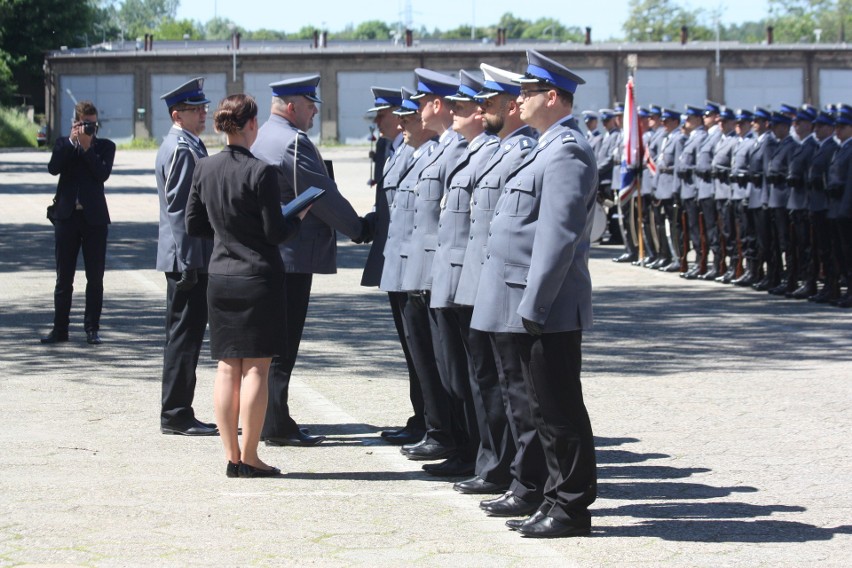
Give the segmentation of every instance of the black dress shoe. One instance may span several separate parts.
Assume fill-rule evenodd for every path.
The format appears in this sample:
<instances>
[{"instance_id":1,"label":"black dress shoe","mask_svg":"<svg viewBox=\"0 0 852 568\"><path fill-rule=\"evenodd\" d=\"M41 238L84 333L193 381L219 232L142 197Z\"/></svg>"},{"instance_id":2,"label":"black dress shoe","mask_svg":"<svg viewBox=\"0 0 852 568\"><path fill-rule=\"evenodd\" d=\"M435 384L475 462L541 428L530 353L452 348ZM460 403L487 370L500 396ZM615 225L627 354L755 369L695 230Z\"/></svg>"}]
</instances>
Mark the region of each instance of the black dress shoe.
<instances>
[{"instance_id":1,"label":"black dress shoe","mask_svg":"<svg viewBox=\"0 0 852 568\"><path fill-rule=\"evenodd\" d=\"M102 344L102 340L99 336L97 331L86 331L87 343L93 345L98 345Z\"/></svg>"},{"instance_id":2,"label":"black dress shoe","mask_svg":"<svg viewBox=\"0 0 852 568\"><path fill-rule=\"evenodd\" d=\"M519 519L510 519L505 522L505 524L509 529L514 531L519 530L522 526L526 526L537 523L547 515L540 510L538 510L527 518Z\"/></svg>"},{"instance_id":3,"label":"black dress shoe","mask_svg":"<svg viewBox=\"0 0 852 568\"><path fill-rule=\"evenodd\" d=\"M443 462L436 464L425 464L422 469L427 473L434 476L450 476L454 477L463 476L469 476L473 474L475 469L475 464L472 462L467 462L457 456L453 456Z\"/></svg>"},{"instance_id":4,"label":"black dress shoe","mask_svg":"<svg viewBox=\"0 0 852 568\"><path fill-rule=\"evenodd\" d=\"M423 439L425 432L422 430L411 430L404 428L396 434L391 434L386 436L382 432L383 440L394 445L404 445L416 443Z\"/></svg>"},{"instance_id":5,"label":"black dress shoe","mask_svg":"<svg viewBox=\"0 0 852 568\"><path fill-rule=\"evenodd\" d=\"M806 282L797 289L787 296L787 297L795 299L806 299L816 294L817 289L815 284L808 283Z\"/></svg>"},{"instance_id":6,"label":"black dress shoe","mask_svg":"<svg viewBox=\"0 0 852 568\"><path fill-rule=\"evenodd\" d=\"M522 525L517 529L519 533L526 537L537 538L552 538L578 536L585 536L590 534L591 530L590 520L579 520L575 522L567 523L554 518L550 516L545 516L540 521L526 525Z\"/></svg>"},{"instance_id":7,"label":"black dress shoe","mask_svg":"<svg viewBox=\"0 0 852 568\"><path fill-rule=\"evenodd\" d=\"M626 252L621 255L612 259L613 262L620 263L633 262L637 258L629 252Z\"/></svg>"},{"instance_id":8,"label":"black dress shoe","mask_svg":"<svg viewBox=\"0 0 852 568\"><path fill-rule=\"evenodd\" d=\"M453 485L453 489L462 494L498 494L503 493L509 488L508 484L498 484L487 481L478 476L467 480L458 482Z\"/></svg>"},{"instance_id":9,"label":"black dress shoe","mask_svg":"<svg viewBox=\"0 0 852 568\"><path fill-rule=\"evenodd\" d=\"M654 262L649 265L646 265L646 268L653 269L658 269L669 264L672 260L662 257L658 257Z\"/></svg>"},{"instance_id":10,"label":"black dress shoe","mask_svg":"<svg viewBox=\"0 0 852 568\"><path fill-rule=\"evenodd\" d=\"M779 285L769 289L768 293L772 295L784 296L788 290L788 287L786 283L779 284Z\"/></svg>"},{"instance_id":11,"label":"black dress shoe","mask_svg":"<svg viewBox=\"0 0 852 568\"><path fill-rule=\"evenodd\" d=\"M489 516L501 516L510 517L532 515L539 507L541 502L532 503L515 496L512 492L508 492L501 497L493 500L484 501L480 503L480 508L484 510Z\"/></svg>"},{"instance_id":12,"label":"black dress shoe","mask_svg":"<svg viewBox=\"0 0 852 568\"><path fill-rule=\"evenodd\" d=\"M714 267L709 268L704 274L701 274L698 278L702 280L715 280L719 274L718 270Z\"/></svg>"},{"instance_id":13,"label":"black dress shoe","mask_svg":"<svg viewBox=\"0 0 852 568\"><path fill-rule=\"evenodd\" d=\"M266 478L279 476L281 473L280 469L272 466L269 470L254 467L244 463L240 462L238 468L238 476L241 478Z\"/></svg>"},{"instance_id":14,"label":"black dress shoe","mask_svg":"<svg viewBox=\"0 0 852 568\"><path fill-rule=\"evenodd\" d=\"M235 463L228 460L226 468L226 476L229 478L235 478L239 477L239 463Z\"/></svg>"},{"instance_id":15,"label":"black dress shoe","mask_svg":"<svg viewBox=\"0 0 852 568\"><path fill-rule=\"evenodd\" d=\"M207 425L197 421L195 423L185 426L179 426L161 425L161 432L165 434L191 436L216 436L220 434L215 427L212 428Z\"/></svg>"},{"instance_id":16,"label":"black dress shoe","mask_svg":"<svg viewBox=\"0 0 852 568\"><path fill-rule=\"evenodd\" d=\"M69 339L68 332L58 332L54 329L49 332L49 334L39 339L42 344L53 344L61 342L67 342Z\"/></svg>"},{"instance_id":17,"label":"black dress shoe","mask_svg":"<svg viewBox=\"0 0 852 568\"><path fill-rule=\"evenodd\" d=\"M285 446L308 447L316 446L325 440L326 436L313 436L306 433L303 429L299 429L298 431L289 435L281 437L265 437L263 440L266 446Z\"/></svg>"},{"instance_id":18,"label":"black dress shoe","mask_svg":"<svg viewBox=\"0 0 852 568\"><path fill-rule=\"evenodd\" d=\"M438 460L448 458L456 453L456 448L448 448L436 442L429 441L401 447L400 452L409 459L417 461L422 460Z\"/></svg>"}]
</instances>

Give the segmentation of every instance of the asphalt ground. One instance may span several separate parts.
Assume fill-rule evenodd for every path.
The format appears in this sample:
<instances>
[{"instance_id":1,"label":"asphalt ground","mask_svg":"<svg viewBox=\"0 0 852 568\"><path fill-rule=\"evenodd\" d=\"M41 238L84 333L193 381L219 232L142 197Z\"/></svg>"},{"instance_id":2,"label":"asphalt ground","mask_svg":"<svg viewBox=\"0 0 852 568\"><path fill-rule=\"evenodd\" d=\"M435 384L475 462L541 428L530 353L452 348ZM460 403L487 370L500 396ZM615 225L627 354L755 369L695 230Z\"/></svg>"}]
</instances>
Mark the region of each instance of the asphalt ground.
<instances>
[{"instance_id":1,"label":"asphalt ground","mask_svg":"<svg viewBox=\"0 0 852 568\"><path fill-rule=\"evenodd\" d=\"M584 335L584 389L598 448L599 499L593 506L593 535L578 539L530 540L506 530L503 519L487 517L478 507L479 497L456 494L448 478L432 478L379 439L380 429L401 425L408 415L407 377L384 293L358 286L367 247L339 241L339 274L316 277L305 334L291 389L291 410L298 421L329 440L316 448L261 448L262 458L285 473L278 479L227 479L220 439L161 435L158 422L166 279L155 271L158 207L153 171L154 151L119 151L107 189L111 215L101 347L86 345L82 325L84 275L80 266L72 315L71 342L45 347L38 340L52 325L53 231L44 215L57 181L46 172L48 152L0 153L0 433L0 565L125 566L848 566L852 560L852 381L852 312L613 263L616 247L593 247L595 328ZM339 147L322 150L333 161L343 192L363 214L372 204L366 148ZM195 406L201 420L212 420L212 383L216 366L204 345Z\"/></svg>"}]
</instances>

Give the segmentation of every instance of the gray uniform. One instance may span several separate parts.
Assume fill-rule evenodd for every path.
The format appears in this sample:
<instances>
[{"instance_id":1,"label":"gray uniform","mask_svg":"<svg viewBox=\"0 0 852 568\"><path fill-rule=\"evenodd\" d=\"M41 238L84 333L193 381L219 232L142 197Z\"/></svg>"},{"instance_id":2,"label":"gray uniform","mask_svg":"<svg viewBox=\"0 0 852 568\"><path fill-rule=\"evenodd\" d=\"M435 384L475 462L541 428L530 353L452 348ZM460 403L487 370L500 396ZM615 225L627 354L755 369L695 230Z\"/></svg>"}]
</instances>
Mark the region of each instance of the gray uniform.
<instances>
[{"instance_id":1,"label":"gray uniform","mask_svg":"<svg viewBox=\"0 0 852 568\"><path fill-rule=\"evenodd\" d=\"M422 170L415 186L409 189L414 192L413 205L414 209L413 224L410 240L403 247L402 252L404 268L402 275L402 291L423 291L431 289L432 277L432 263L437 246L437 232L441 201L446 190L445 184L447 172L458 161L468 142L457 133L449 129L440 137L438 149L434 152L428 165ZM401 186L400 192L404 191Z\"/></svg>"},{"instance_id":2,"label":"gray uniform","mask_svg":"<svg viewBox=\"0 0 852 568\"><path fill-rule=\"evenodd\" d=\"M767 169L767 184L769 193L768 204L770 208L786 208L789 197L789 189L786 178L789 167L790 161L799 144L792 136L787 136L776 145L774 146L772 155L769 158Z\"/></svg>"},{"instance_id":3,"label":"gray uniform","mask_svg":"<svg viewBox=\"0 0 852 568\"><path fill-rule=\"evenodd\" d=\"M674 171L677 153L678 140L684 136L679 129L675 129L666 135L664 135L661 144L661 148L656 158L657 174L657 179L654 188L654 197L658 200L670 199L676 194L677 186L677 180Z\"/></svg>"},{"instance_id":4,"label":"gray uniform","mask_svg":"<svg viewBox=\"0 0 852 568\"><path fill-rule=\"evenodd\" d=\"M714 149L711 166L711 174L713 178L714 186L714 198L718 201L723 201L731 199L732 195L732 181L730 176L732 169L734 151L739 140L737 136L732 132L719 138Z\"/></svg>"},{"instance_id":5,"label":"gray uniform","mask_svg":"<svg viewBox=\"0 0 852 568\"><path fill-rule=\"evenodd\" d=\"M158 151L155 162L155 172L160 206L158 246L156 264L156 270L164 272L179 272L190 269L196 269L205 272L212 252L212 241L189 236L186 231L185 218L185 209L196 161L207 156L207 151L197 138L187 134L180 128L173 126L166 135Z\"/></svg>"},{"instance_id":6,"label":"gray uniform","mask_svg":"<svg viewBox=\"0 0 852 568\"><path fill-rule=\"evenodd\" d=\"M787 204L787 208L792 211L808 210L808 193L805 181L806 175L812 160L820 146L814 134L810 134L797 146L790 159L787 172L787 180L790 190Z\"/></svg>"},{"instance_id":7,"label":"gray uniform","mask_svg":"<svg viewBox=\"0 0 852 568\"><path fill-rule=\"evenodd\" d=\"M580 133L563 122L550 128L517 169L507 176L505 188L495 210L471 325L476 329L490 332L525 333L521 317L541 324L545 333L588 329L592 326L591 281L588 269L589 237L597 183L596 165L590 146Z\"/></svg>"},{"instance_id":8,"label":"gray uniform","mask_svg":"<svg viewBox=\"0 0 852 568\"><path fill-rule=\"evenodd\" d=\"M286 273L328 274L336 273L336 229L353 239L360 236L362 228L358 214L340 193L335 182L329 176L318 150L305 133L282 117L273 113L260 129L251 151L256 157L270 164L279 166L284 172L285 185L282 189L282 202L287 202L310 186L315 186L326 190L325 196L315 203L303 221L297 237L279 246Z\"/></svg>"},{"instance_id":9,"label":"gray uniform","mask_svg":"<svg viewBox=\"0 0 852 568\"><path fill-rule=\"evenodd\" d=\"M712 178L712 168L714 152L717 144L722 137L723 133L720 125L714 125L708 130L706 135L697 152L695 167L695 175L699 201L715 197L715 185Z\"/></svg>"},{"instance_id":10,"label":"gray uniform","mask_svg":"<svg viewBox=\"0 0 852 568\"><path fill-rule=\"evenodd\" d=\"M698 188L696 182L698 176L694 176L699 150L707 137L707 133L703 126L699 126L689 134L683 149L677 157L675 168L676 175L681 181L681 188L680 195L682 200L692 199L698 197Z\"/></svg>"},{"instance_id":11,"label":"gray uniform","mask_svg":"<svg viewBox=\"0 0 852 568\"><path fill-rule=\"evenodd\" d=\"M495 207L502 191L506 176L518 166L535 145L534 130L525 126L506 137L484 166L478 176L478 182L474 188L471 203L470 233L466 247L462 269L454 301L460 305L474 306L481 271L486 258L486 246L489 230Z\"/></svg>"},{"instance_id":12,"label":"gray uniform","mask_svg":"<svg viewBox=\"0 0 852 568\"><path fill-rule=\"evenodd\" d=\"M430 308L444 308L459 305L455 298L469 240L471 223L471 207L473 190L482 173L483 166L498 147L499 139L483 132L469 143L457 164L448 172L446 183L447 188L441 203L437 237L437 248L432 265L432 278Z\"/></svg>"},{"instance_id":13,"label":"gray uniform","mask_svg":"<svg viewBox=\"0 0 852 568\"><path fill-rule=\"evenodd\" d=\"M750 155L755 143L755 138L754 133L750 131L743 137L738 137L736 146L733 151L733 156L731 176L732 192L732 199L737 200L747 199L749 196L749 182L750 178L749 169L749 163Z\"/></svg>"},{"instance_id":14,"label":"gray uniform","mask_svg":"<svg viewBox=\"0 0 852 568\"><path fill-rule=\"evenodd\" d=\"M772 148L778 141L771 132L767 131L757 137L749 153L748 167L750 178L748 186L749 193L748 196L750 209L758 209L768 204L768 189L766 181L766 176L769 158L772 153Z\"/></svg>"},{"instance_id":15,"label":"gray uniform","mask_svg":"<svg viewBox=\"0 0 852 568\"><path fill-rule=\"evenodd\" d=\"M403 258L403 251L410 239L413 226L414 210L414 194L413 189L421 172L432 160L432 156L438 147L436 140L429 140L413 151L408 165L401 174L393 199L390 205L390 216L387 237L384 252L384 262L379 288L384 291L391 292L402 292L402 278L404 267Z\"/></svg>"}]
</instances>

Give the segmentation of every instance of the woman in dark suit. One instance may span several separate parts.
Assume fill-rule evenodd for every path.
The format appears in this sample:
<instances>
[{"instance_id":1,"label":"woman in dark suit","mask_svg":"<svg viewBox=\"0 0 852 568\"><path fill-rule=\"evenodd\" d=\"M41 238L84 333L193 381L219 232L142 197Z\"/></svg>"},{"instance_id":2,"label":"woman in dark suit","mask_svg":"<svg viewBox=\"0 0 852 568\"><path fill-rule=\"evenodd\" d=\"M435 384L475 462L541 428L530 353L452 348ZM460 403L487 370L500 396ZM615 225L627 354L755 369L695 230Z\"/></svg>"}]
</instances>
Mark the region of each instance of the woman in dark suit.
<instances>
[{"instance_id":1,"label":"woman in dark suit","mask_svg":"<svg viewBox=\"0 0 852 568\"><path fill-rule=\"evenodd\" d=\"M280 208L280 188L283 183L281 171L254 157L249 150L257 135L258 127L256 101L248 95L238 94L223 99L214 115L215 130L226 134L227 146L220 154L199 161L195 169L186 212L188 234L213 239L213 252L209 267L208 299L211 353L219 362L214 387L214 410L228 461L227 477L272 477L281 471L261 461L256 453L268 401L267 380L271 357L284 354L284 268L277 245L295 236L306 210L297 218L285 219ZM238 422L242 413L243 450L238 439Z\"/></svg>"}]
</instances>

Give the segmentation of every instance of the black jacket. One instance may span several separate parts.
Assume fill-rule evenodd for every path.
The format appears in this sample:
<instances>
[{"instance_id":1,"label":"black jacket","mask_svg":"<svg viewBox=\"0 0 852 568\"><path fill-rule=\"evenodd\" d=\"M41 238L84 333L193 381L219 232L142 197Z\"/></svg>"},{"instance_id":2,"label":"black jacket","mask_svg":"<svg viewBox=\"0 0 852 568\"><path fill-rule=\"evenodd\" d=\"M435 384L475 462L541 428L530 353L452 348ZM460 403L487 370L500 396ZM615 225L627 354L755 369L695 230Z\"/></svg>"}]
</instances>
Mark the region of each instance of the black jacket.
<instances>
[{"instance_id":1,"label":"black jacket","mask_svg":"<svg viewBox=\"0 0 852 568\"><path fill-rule=\"evenodd\" d=\"M94 138L89 149L85 152L79 147L75 147L68 137L63 137L56 140L47 170L53 175L59 175L57 194L57 219L70 219L78 201L81 205L86 222L92 225L103 225L111 223L105 197L104 182L110 177L115 154L115 144L108 139Z\"/></svg>"}]
</instances>

